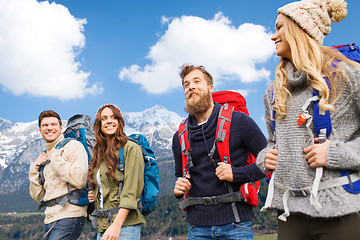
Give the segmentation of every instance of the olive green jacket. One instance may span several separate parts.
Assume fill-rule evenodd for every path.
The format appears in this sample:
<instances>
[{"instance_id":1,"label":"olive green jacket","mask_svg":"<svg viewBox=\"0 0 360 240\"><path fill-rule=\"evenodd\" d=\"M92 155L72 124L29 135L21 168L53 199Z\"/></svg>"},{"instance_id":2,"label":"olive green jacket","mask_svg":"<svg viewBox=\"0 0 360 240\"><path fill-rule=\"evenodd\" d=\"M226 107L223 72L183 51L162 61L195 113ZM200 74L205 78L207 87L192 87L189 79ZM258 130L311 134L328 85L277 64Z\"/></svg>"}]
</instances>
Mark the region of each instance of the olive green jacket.
<instances>
[{"instance_id":1,"label":"olive green jacket","mask_svg":"<svg viewBox=\"0 0 360 240\"><path fill-rule=\"evenodd\" d=\"M120 171L116 168L115 175L116 179L106 174L109 169L105 161L102 161L99 168L100 172L100 178L102 187L103 199L103 209L109 209L117 207L122 208L131 209L122 226L129 226L144 223L145 219L137 207L137 202L139 201L144 185L144 163L141 148L135 143L128 140L123 149L125 165L124 178L124 182L120 197L118 197L120 176ZM101 233L105 231L111 224L107 218L101 218L97 217L98 232ZM100 196L96 178L96 174L98 170L96 170L93 175L93 181L95 184L94 195L95 199L96 209L100 209ZM113 222L117 214L112 215L112 220Z\"/></svg>"}]
</instances>

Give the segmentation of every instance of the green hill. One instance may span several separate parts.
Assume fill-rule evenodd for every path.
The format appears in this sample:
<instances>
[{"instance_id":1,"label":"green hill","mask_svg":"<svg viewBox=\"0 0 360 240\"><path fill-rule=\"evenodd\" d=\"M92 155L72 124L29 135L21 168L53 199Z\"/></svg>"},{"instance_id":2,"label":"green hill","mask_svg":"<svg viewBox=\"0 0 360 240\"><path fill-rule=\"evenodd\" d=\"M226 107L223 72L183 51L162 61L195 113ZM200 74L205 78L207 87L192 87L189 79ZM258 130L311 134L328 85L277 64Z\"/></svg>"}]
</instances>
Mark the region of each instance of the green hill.
<instances>
[{"instance_id":1,"label":"green hill","mask_svg":"<svg viewBox=\"0 0 360 240\"><path fill-rule=\"evenodd\" d=\"M44 214L32 212L38 205L27 195L19 193L5 196L0 196L0 202L9 204L1 204L0 208L2 212L26 212L22 214L9 213L0 215L0 240L17 239L27 240L34 239L42 239L43 223ZM142 240L165 239L170 236L174 239L186 239L187 228L187 224L185 220L185 212L179 209L178 205L178 201L172 194L159 197L156 210L147 217L147 223L145 223L142 232ZM258 236L262 235L266 235L261 238L256 237L257 240L274 239L274 235L267 235L270 234L276 233L277 223L275 213L260 212L260 208L264 203L267 191L267 185L262 180L259 195L259 207L254 209L255 217L253 220L253 225L254 235ZM91 239L95 233L91 231L91 226L89 222L85 226L81 239Z\"/></svg>"}]
</instances>

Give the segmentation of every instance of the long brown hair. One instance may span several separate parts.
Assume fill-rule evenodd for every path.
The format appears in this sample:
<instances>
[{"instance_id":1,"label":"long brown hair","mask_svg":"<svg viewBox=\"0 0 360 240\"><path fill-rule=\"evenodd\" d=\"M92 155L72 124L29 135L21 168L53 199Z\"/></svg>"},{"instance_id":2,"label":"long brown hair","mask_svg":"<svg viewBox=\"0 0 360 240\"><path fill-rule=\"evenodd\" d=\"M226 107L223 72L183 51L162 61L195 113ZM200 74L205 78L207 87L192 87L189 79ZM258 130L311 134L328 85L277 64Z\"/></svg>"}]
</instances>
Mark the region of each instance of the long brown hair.
<instances>
[{"instance_id":1,"label":"long brown hair","mask_svg":"<svg viewBox=\"0 0 360 240\"><path fill-rule=\"evenodd\" d=\"M119 155L118 150L125 145L127 141L127 137L124 132L124 120L120 111L119 108L114 105L110 104L106 104L99 108L96 115L94 126L94 133L96 141L95 145L93 149L93 157L90 163L90 168L88 174L88 183L94 188L95 184L93 181L93 175L100 165L101 161L105 161L109 169L109 170L106 174L111 177L115 178L115 172L119 159ZM118 121L118 127L114 135L110 136L106 136L101 130L101 112L106 108L110 108Z\"/></svg>"}]
</instances>

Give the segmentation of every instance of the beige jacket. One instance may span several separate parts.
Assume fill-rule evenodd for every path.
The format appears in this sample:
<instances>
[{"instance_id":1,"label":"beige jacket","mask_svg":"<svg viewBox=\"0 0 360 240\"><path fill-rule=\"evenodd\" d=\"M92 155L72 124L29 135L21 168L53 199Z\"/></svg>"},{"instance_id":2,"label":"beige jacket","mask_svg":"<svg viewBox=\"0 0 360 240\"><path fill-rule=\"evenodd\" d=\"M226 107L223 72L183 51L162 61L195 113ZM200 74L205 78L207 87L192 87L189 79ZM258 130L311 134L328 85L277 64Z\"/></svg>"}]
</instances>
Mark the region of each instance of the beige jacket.
<instances>
[{"instance_id":1,"label":"beige jacket","mask_svg":"<svg viewBox=\"0 0 360 240\"><path fill-rule=\"evenodd\" d=\"M34 164L31 164L29 172L30 187L29 189L31 197L38 202L42 200L46 201L51 200L64 195L68 194L67 184L68 182L71 190L84 188L86 181L88 169L88 157L84 148L80 142L72 140L64 146L64 151L60 154L50 154L49 157L50 161L44 168L44 174L45 182L43 186L39 184L39 173L38 171L39 167ZM79 206L68 203L63 207L58 205L47 207L45 211L45 216L44 223L46 224L65 218L86 216L86 206ZM51 143L46 143L45 146L47 152L54 148L58 143L64 139L64 136L61 134L58 139Z\"/></svg>"}]
</instances>

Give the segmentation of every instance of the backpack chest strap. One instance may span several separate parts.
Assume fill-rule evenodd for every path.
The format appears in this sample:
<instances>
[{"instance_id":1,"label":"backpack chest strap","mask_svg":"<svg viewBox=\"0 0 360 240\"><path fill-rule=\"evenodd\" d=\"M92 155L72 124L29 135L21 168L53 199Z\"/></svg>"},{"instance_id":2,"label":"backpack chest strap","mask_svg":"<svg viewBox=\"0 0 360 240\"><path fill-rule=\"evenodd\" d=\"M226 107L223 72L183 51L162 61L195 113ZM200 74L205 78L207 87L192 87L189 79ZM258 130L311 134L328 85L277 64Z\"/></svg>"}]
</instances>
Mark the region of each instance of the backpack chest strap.
<instances>
[{"instance_id":1,"label":"backpack chest strap","mask_svg":"<svg viewBox=\"0 0 360 240\"><path fill-rule=\"evenodd\" d=\"M40 205L38 206L38 210L39 210L44 207L51 207L57 205L59 205L63 207L69 202L69 203L77 205L78 202L83 193L84 190L82 189L76 189L70 192L69 189L69 184L67 183L68 192L67 194L48 201L41 201Z\"/></svg>"},{"instance_id":2,"label":"backpack chest strap","mask_svg":"<svg viewBox=\"0 0 360 240\"><path fill-rule=\"evenodd\" d=\"M189 197L179 203L180 208L183 209L193 205L201 205L212 206L217 205L220 203L227 203L238 202L243 201L243 197L240 191L236 192L235 192L223 194L218 196L204 197Z\"/></svg>"},{"instance_id":3,"label":"backpack chest strap","mask_svg":"<svg viewBox=\"0 0 360 240\"><path fill-rule=\"evenodd\" d=\"M297 197L310 197L310 202L314 209L318 211L320 210L321 206L318 202L317 197L317 190L323 190L331 188L345 185L351 183L353 183L360 180L360 172L354 172L352 174L332 179L321 182L318 184L318 188L315 193L314 189L314 185L317 185L314 181L313 185L300 189L294 189L275 182L274 183L274 187L278 188L285 191L283 197L284 213L278 217L279 220L286 221L286 219L290 214L287 202L290 196Z\"/></svg>"},{"instance_id":4,"label":"backpack chest strap","mask_svg":"<svg viewBox=\"0 0 360 240\"><path fill-rule=\"evenodd\" d=\"M69 200L68 195L65 195L48 201L41 201L40 205L39 205L37 210L39 210L44 207L51 207L57 205L61 205L63 207L65 206L68 201L69 203Z\"/></svg>"},{"instance_id":5,"label":"backpack chest strap","mask_svg":"<svg viewBox=\"0 0 360 240\"><path fill-rule=\"evenodd\" d=\"M118 213L119 209L118 207L114 207L116 208L106 209L96 209L91 213L90 217L92 225L92 226L94 229L98 229L97 224L97 218L107 218L109 223L112 223L112 216Z\"/></svg>"}]
</instances>

